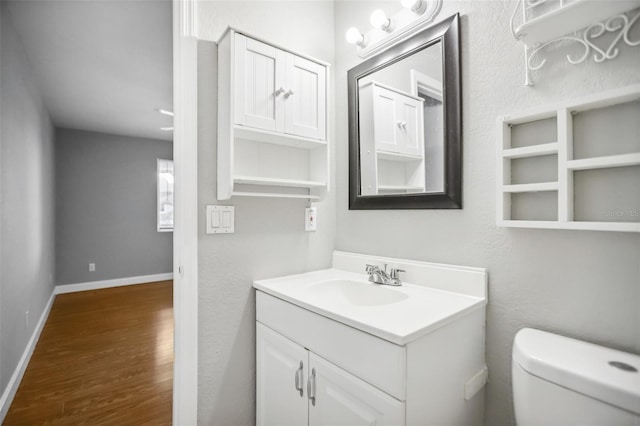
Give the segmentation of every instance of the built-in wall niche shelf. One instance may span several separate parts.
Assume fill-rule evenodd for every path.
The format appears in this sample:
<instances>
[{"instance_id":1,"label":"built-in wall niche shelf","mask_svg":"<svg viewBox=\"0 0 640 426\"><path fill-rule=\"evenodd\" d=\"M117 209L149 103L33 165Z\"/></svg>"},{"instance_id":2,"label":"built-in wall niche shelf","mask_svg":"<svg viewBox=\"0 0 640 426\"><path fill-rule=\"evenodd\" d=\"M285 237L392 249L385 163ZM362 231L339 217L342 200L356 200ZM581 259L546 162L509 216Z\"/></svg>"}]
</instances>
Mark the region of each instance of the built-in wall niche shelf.
<instances>
[{"instance_id":1,"label":"built-in wall niche shelf","mask_svg":"<svg viewBox=\"0 0 640 426\"><path fill-rule=\"evenodd\" d=\"M577 101L537 109L522 114L498 117L499 142L497 152L497 225L508 227L640 232L640 119L640 84L590 96Z\"/></svg>"},{"instance_id":2,"label":"built-in wall niche shelf","mask_svg":"<svg viewBox=\"0 0 640 426\"><path fill-rule=\"evenodd\" d=\"M226 200L232 197L269 197L321 200L329 189L329 143L327 135L327 110L328 64L260 39L245 32L228 28L218 42L218 161L217 200Z\"/></svg>"},{"instance_id":3,"label":"built-in wall niche shelf","mask_svg":"<svg viewBox=\"0 0 640 426\"><path fill-rule=\"evenodd\" d=\"M637 22L640 16L640 0L615 0L611 1L577 0L520 0L515 7L511 20L511 29L515 38L523 42L525 55L525 85L533 85L530 72L540 70L547 62L550 57L545 57L545 53L562 44L566 45L567 51L566 59L571 65L579 64L591 58L597 63L616 58L619 53L618 45L625 44L632 47L640 45L640 40L632 40L630 36L631 29Z\"/></svg>"}]
</instances>

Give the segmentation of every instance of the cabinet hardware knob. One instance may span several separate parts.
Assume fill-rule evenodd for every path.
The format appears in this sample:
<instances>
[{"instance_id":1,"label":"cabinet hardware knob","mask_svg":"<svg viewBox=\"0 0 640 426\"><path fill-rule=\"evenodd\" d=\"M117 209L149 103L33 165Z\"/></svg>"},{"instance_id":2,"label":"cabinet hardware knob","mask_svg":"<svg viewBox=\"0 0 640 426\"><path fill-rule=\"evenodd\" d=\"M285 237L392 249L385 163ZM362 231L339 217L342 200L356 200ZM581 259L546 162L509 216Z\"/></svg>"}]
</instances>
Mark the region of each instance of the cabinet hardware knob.
<instances>
[{"instance_id":1,"label":"cabinet hardware knob","mask_svg":"<svg viewBox=\"0 0 640 426\"><path fill-rule=\"evenodd\" d=\"M307 386L307 390L308 398L311 402L314 407L316 403L316 378L315 369L314 367L311 374L308 379Z\"/></svg>"},{"instance_id":2,"label":"cabinet hardware knob","mask_svg":"<svg viewBox=\"0 0 640 426\"><path fill-rule=\"evenodd\" d=\"M285 98L287 98L293 95L294 95L294 93L292 89L288 89L286 93L285 94Z\"/></svg>"},{"instance_id":3,"label":"cabinet hardware knob","mask_svg":"<svg viewBox=\"0 0 640 426\"><path fill-rule=\"evenodd\" d=\"M286 88L285 88L281 86L281 87L274 92L274 96L276 96L276 97L286 92L287 91Z\"/></svg>"},{"instance_id":4,"label":"cabinet hardware knob","mask_svg":"<svg viewBox=\"0 0 640 426\"><path fill-rule=\"evenodd\" d=\"M303 395L303 386L302 381L303 367L303 363L301 360L300 363L299 367L296 371L295 376L295 389L299 391L300 393L300 397L304 396Z\"/></svg>"}]
</instances>

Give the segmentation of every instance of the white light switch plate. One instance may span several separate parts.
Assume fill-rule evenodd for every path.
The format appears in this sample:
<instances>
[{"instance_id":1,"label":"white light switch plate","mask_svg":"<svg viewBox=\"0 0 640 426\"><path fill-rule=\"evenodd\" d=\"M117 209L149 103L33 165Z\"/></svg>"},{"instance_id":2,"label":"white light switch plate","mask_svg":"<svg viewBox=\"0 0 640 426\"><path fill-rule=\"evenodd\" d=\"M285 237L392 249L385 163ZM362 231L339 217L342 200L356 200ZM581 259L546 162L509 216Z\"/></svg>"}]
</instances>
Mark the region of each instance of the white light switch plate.
<instances>
[{"instance_id":1,"label":"white light switch plate","mask_svg":"<svg viewBox=\"0 0 640 426\"><path fill-rule=\"evenodd\" d=\"M310 207L305 209L305 231L316 231L317 229L317 208L315 207Z\"/></svg>"},{"instance_id":2,"label":"white light switch plate","mask_svg":"<svg viewBox=\"0 0 640 426\"><path fill-rule=\"evenodd\" d=\"M235 206L206 205L206 234L229 233L234 233L235 211Z\"/></svg>"}]
</instances>

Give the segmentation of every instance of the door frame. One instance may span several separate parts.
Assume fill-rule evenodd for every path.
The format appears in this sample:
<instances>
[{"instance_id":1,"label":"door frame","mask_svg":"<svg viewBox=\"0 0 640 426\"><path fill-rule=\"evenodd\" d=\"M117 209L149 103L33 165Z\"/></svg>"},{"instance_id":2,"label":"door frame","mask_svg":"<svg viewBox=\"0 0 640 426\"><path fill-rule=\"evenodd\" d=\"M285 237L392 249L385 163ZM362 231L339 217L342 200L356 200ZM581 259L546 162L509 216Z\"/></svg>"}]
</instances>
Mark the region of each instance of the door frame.
<instances>
[{"instance_id":1,"label":"door frame","mask_svg":"<svg viewBox=\"0 0 640 426\"><path fill-rule=\"evenodd\" d=\"M173 89L174 111L174 139L173 144L175 187L175 210L173 241L174 284L173 289L174 326L173 425L197 425L198 377L198 223L197 200L197 18L196 0L173 0Z\"/></svg>"}]
</instances>

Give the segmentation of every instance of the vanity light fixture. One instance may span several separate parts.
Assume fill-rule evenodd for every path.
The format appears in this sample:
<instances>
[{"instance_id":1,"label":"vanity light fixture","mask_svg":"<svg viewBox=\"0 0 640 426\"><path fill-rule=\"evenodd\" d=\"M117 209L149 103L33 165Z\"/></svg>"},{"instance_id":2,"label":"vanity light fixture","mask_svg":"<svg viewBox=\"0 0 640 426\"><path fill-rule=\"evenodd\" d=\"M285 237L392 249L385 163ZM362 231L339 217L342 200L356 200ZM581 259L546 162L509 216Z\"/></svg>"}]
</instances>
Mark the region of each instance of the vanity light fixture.
<instances>
[{"instance_id":1,"label":"vanity light fixture","mask_svg":"<svg viewBox=\"0 0 640 426\"><path fill-rule=\"evenodd\" d=\"M391 19L386 16L383 10L377 9L372 12L370 19L371 24L375 27L387 32L392 32L392 23Z\"/></svg>"},{"instance_id":2,"label":"vanity light fixture","mask_svg":"<svg viewBox=\"0 0 640 426\"><path fill-rule=\"evenodd\" d=\"M388 17L382 9L374 10L370 17L370 21L373 28L363 33L353 26L347 31L346 38L349 43L358 46L358 55L362 58L366 59L388 48L396 43L425 28L431 24L439 13L444 0L400 0L402 8Z\"/></svg>"},{"instance_id":3,"label":"vanity light fixture","mask_svg":"<svg viewBox=\"0 0 640 426\"><path fill-rule=\"evenodd\" d=\"M346 39L348 43L358 45L356 46L364 47L365 43L365 37L356 27L352 27L347 30L346 35Z\"/></svg>"},{"instance_id":4,"label":"vanity light fixture","mask_svg":"<svg viewBox=\"0 0 640 426\"><path fill-rule=\"evenodd\" d=\"M426 11L427 7L427 1L425 0L401 0L401 3L403 7L410 10L415 13L419 15L423 14Z\"/></svg>"}]
</instances>

